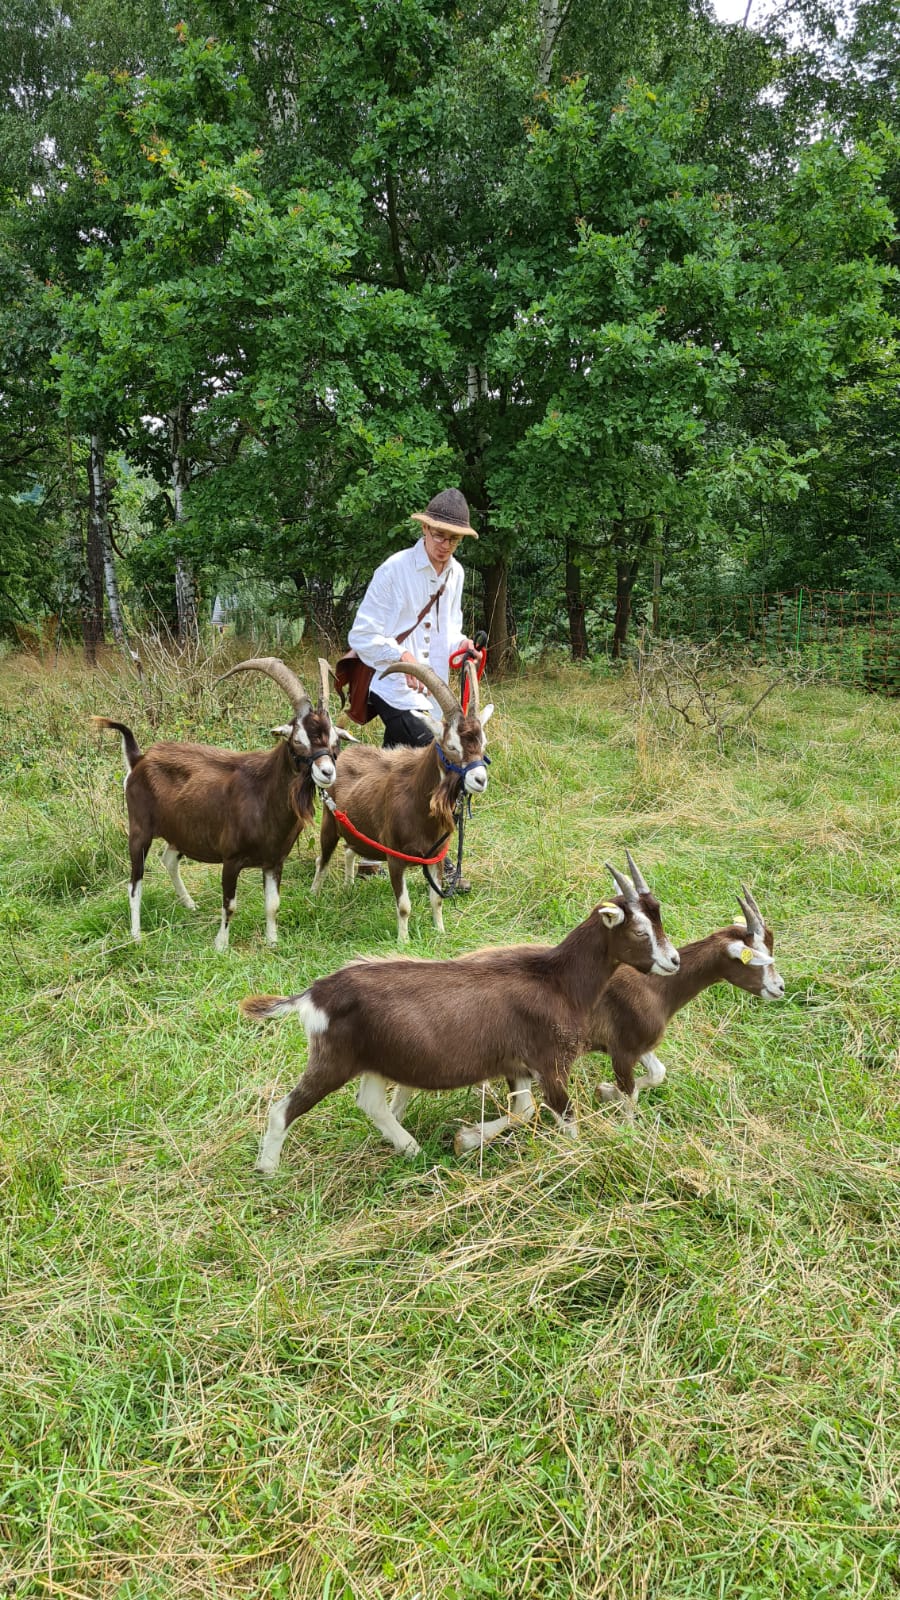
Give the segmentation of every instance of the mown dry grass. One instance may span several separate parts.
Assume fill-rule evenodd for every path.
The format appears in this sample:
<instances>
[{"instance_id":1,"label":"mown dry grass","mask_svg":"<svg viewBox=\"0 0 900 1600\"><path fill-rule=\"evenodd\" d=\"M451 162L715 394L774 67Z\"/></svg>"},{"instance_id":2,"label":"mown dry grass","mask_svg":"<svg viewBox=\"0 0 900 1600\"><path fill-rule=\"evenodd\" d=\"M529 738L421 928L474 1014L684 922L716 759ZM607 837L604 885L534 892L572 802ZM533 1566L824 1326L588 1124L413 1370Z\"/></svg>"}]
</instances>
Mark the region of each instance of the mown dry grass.
<instances>
[{"instance_id":1,"label":"mown dry grass","mask_svg":"<svg viewBox=\"0 0 900 1600\"><path fill-rule=\"evenodd\" d=\"M583 1140L570 1149L544 1124L463 1162L449 1150L454 1120L478 1111L477 1095L414 1101L409 1118L427 1154L411 1169L369 1133L347 1092L320 1107L292 1133L278 1179L264 1186L250 1170L269 1097L297 1077L303 1049L291 1023L258 1031L238 1021L237 1000L250 990L290 991L360 951L392 952L394 919L386 884L329 882L318 904L308 896L315 842L305 835L286 870L278 951L263 946L261 885L243 879L229 956L213 953L219 887L210 868L185 868L200 912L184 913L157 865L148 870L142 947L129 941L119 743L88 730L91 711L124 716L145 743L158 732L253 747L281 711L274 685L210 686L224 662L154 663L148 699L113 661L98 675L12 657L0 665L0 969L3 981L0 1590L26 1597L323 1597L327 1600L603 1597L889 1597L900 1577L897 1347L900 951L897 876L900 706L831 689L780 689L759 709L754 740L724 752L635 723L627 683L560 667L495 687L492 786L468 834L475 894L447 910L447 948L562 936L606 889L601 862L629 844L661 897L668 931L685 941L730 919L738 882L749 881L774 927L789 1000L766 1008L729 991L710 991L673 1023L663 1051L670 1076L628 1129L596 1101L597 1059L575 1074ZM413 949L435 953L424 888L413 885Z\"/></svg>"}]
</instances>

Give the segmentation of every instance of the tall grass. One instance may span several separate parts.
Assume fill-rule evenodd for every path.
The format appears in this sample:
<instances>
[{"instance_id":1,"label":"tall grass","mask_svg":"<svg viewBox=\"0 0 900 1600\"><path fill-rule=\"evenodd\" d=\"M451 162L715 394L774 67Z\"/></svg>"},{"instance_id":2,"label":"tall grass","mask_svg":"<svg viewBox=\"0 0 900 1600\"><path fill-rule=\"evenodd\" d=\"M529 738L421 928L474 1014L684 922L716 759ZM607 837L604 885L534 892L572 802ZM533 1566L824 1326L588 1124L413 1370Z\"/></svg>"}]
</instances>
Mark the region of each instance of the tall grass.
<instances>
[{"instance_id":1,"label":"tall grass","mask_svg":"<svg viewBox=\"0 0 900 1600\"><path fill-rule=\"evenodd\" d=\"M274 684L238 680L212 693L218 664L195 663L190 687L162 661L150 673L151 702L115 663L92 676L65 658L55 670L15 657L0 665L0 971L3 987L0 1179L3 1206L0 1409L0 1592L30 1597L366 1600L628 1597L680 1600L895 1596L900 1572L897 1317L900 1122L897 705L829 688L776 691L754 717L755 740L722 752L635 721L622 683L566 668L495 686L491 784L466 837L474 894L447 907L444 944L432 932L424 885L412 884L414 952L562 936L607 889L601 862L629 845L662 900L666 929L681 943L731 919L738 882L748 881L774 927L788 1001L764 1007L730 990L710 991L674 1021L661 1052L671 1072L628 1129L597 1100L604 1061L586 1060L574 1076L583 1139L569 1148L544 1123L462 1162L450 1152L455 1121L480 1112L478 1092L414 1100L408 1118L426 1154L410 1168L372 1133L345 1090L295 1126L276 1180L264 1185L251 1172L268 1101L298 1077L303 1035L289 1023L259 1031L238 1020L237 1001L250 990L289 992L361 951L392 952L395 921L388 884L368 879L345 891L339 871L312 902L313 834L305 833L285 871L278 951L264 947L261 883L242 878L228 955L212 951L220 898L215 868L184 868L199 912L185 913L158 863L147 870L142 945L129 940L120 744L88 729L92 711L125 717L142 742L171 734L252 748L282 711Z\"/></svg>"}]
</instances>

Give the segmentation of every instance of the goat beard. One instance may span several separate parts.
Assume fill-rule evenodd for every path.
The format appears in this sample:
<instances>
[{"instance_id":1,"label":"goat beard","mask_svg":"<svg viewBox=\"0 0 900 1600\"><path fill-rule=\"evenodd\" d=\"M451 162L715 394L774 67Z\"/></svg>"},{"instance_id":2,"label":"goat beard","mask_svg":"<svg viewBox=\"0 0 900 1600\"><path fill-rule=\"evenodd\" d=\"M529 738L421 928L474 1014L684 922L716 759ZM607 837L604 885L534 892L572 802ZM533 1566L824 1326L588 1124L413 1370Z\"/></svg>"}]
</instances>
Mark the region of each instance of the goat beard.
<instances>
[{"instance_id":1,"label":"goat beard","mask_svg":"<svg viewBox=\"0 0 900 1600\"><path fill-rule=\"evenodd\" d=\"M453 809L459 794L460 779L457 773L446 773L432 797L430 804L430 813L435 819L441 832L451 832L455 824Z\"/></svg>"},{"instance_id":2,"label":"goat beard","mask_svg":"<svg viewBox=\"0 0 900 1600\"><path fill-rule=\"evenodd\" d=\"M313 791L314 786L311 777L306 774L301 774L294 779L289 790L289 802L294 813L302 824L306 824L313 820L314 814Z\"/></svg>"}]
</instances>

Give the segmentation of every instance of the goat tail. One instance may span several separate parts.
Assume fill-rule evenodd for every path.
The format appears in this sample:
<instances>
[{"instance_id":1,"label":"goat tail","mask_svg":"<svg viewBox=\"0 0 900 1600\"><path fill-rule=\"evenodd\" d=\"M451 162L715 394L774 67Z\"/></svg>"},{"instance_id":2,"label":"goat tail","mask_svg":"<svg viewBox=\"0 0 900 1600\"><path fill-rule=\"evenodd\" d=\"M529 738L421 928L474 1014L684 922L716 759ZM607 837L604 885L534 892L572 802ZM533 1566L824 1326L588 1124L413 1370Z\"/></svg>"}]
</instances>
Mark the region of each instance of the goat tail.
<instances>
[{"instance_id":1,"label":"goat tail","mask_svg":"<svg viewBox=\"0 0 900 1600\"><path fill-rule=\"evenodd\" d=\"M90 719L93 726L99 729L110 729L118 732L122 738L124 756L127 768L130 773L141 758L141 752L132 730L122 723L102 716L94 715Z\"/></svg>"},{"instance_id":2,"label":"goat tail","mask_svg":"<svg viewBox=\"0 0 900 1600\"><path fill-rule=\"evenodd\" d=\"M296 1001L299 997L290 997L271 995L250 995L240 1001L239 1008L242 1014L253 1020L260 1020L283 1015L297 1008Z\"/></svg>"},{"instance_id":3,"label":"goat tail","mask_svg":"<svg viewBox=\"0 0 900 1600\"><path fill-rule=\"evenodd\" d=\"M239 1008L242 1014L252 1020L259 1021L286 1015L291 1012L298 1012L309 1039L327 1032L329 1021L328 1013L312 1002L310 988L297 995L291 996L263 995L249 995L239 1002Z\"/></svg>"}]
</instances>

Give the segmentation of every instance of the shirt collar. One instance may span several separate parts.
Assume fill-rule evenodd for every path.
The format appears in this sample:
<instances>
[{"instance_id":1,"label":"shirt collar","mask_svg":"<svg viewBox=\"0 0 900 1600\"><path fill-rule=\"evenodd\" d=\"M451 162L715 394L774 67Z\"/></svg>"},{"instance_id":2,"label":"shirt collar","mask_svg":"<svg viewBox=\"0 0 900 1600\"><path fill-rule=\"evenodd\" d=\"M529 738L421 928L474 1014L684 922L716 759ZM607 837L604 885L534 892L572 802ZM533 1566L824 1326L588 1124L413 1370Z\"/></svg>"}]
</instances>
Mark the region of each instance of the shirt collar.
<instances>
[{"instance_id":1,"label":"shirt collar","mask_svg":"<svg viewBox=\"0 0 900 1600\"><path fill-rule=\"evenodd\" d=\"M416 570L423 571L427 569L432 577L439 583L443 582L457 564L455 557L451 555L450 560L442 573L438 574L434 570L427 552L423 535L413 548Z\"/></svg>"}]
</instances>

